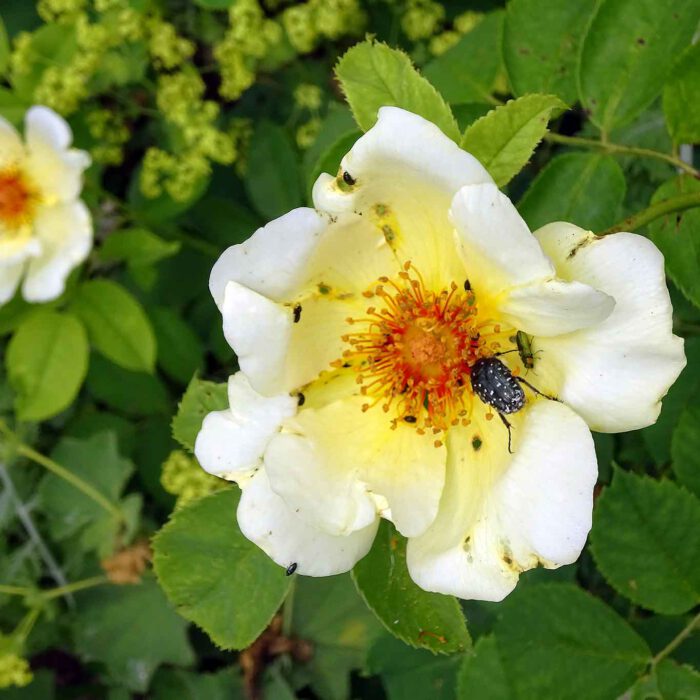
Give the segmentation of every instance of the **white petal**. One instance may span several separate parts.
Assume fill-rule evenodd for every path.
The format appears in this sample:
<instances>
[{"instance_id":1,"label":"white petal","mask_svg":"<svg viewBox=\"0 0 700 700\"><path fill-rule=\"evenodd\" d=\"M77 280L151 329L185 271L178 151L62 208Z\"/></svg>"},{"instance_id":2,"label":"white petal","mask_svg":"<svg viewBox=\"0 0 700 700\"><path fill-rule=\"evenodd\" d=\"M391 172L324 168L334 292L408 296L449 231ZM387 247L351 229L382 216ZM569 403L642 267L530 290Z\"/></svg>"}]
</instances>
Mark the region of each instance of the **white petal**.
<instances>
[{"instance_id":1,"label":"white petal","mask_svg":"<svg viewBox=\"0 0 700 700\"><path fill-rule=\"evenodd\" d=\"M336 214L351 211L361 214L385 236L400 263L411 261L420 271L429 286L447 289L452 281L463 281L464 265L455 251L452 228L448 218L449 205L455 193L466 184L492 182L491 177L475 158L462 150L433 124L418 116L394 107L382 107L376 125L358 140L343 160L339 179L323 174L314 186L313 197L316 208ZM347 172L356 183L349 187L343 181L341 172Z\"/></svg>"},{"instance_id":2,"label":"white petal","mask_svg":"<svg viewBox=\"0 0 700 700\"><path fill-rule=\"evenodd\" d=\"M596 457L591 435L584 422L569 408L555 401L540 400L522 414L514 414L514 455L508 455L505 447L487 433L478 451L470 445L472 428L452 432L448 448L448 469L443 498L437 519L423 536L409 540L407 555L409 571L416 583L426 590L455 595L464 598L497 601L502 599L515 587L520 572L541 565L552 568L575 561L584 545L591 524L592 494L597 475Z\"/></svg>"},{"instance_id":3,"label":"white petal","mask_svg":"<svg viewBox=\"0 0 700 700\"><path fill-rule=\"evenodd\" d=\"M0 116L0 168L11 167L18 164L24 156L24 147L19 135L13 125L4 118Z\"/></svg>"},{"instance_id":4,"label":"white petal","mask_svg":"<svg viewBox=\"0 0 700 700\"><path fill-rule=\"evenodd\" d=\"M24 270L26 266L24 262L20 262L12 265L6 265L0 266L0 305L5 303L13 298Z\"/></svg>"},{"instance_id":5,"label":"white petal","mask_svg":"<svg viewBox=\"0 0 700 700\"><path fill-rule=\"evenodd\" d=\"M418 434L414 427L402 423L392 430L390 419L378 406L364 413L361 407L367 398L358 397L330 404L319 410L306 409L284 424L284 432L272 439L263 460L273 488L291 506L299 509L300 516L334 534L345 533L363 528L374 519L379 504L387 504L397 528L406 536L414 536L424 532L436 516L444 481L446 455L444 446L434 447L434 436Z\"/></svg>"},{"instance_id":6,"label":"white petal","mask_svg":"<svg viewBox=\"0 0 700 700\"><path fill-rule=\"evenodd\" d=\"M222 311L224 323L223 328L226 339L237 354L240 368L246 375L254 389L259 393L270 396L278 393L283 389L284 381L285 362L293 320L292 311L231 280L226 287Z\"/></svg>"},{"instance_id":7,"label":"white petal","mask_svg":"<svg viewBox=\"0 0 700 700\"><path fill-rule=\"evenodd\" d=\"M563 334L600 323L612 313L615 303L612 297L589 286L575 281L548 280L512 290L499 306L500 315L518 329L537 336L551 336Z\"/></svg>"},{"instance_id":8,"label":"white petal","mask_svg":"<svg viewBox=\"0 0 700 700\"><path fill-rule=\"evenodd\" d=\"M47 145L52 147L56 150L64 150L70 146L72 139L72 134L70 128L64 119L51 109L43 106L34 106L27 111L25 118L25 136L27 143L30 147L37 145Z\"/></svg>"},{"instance_id":9,"label":"white petal","mask_svg":"<svg viewBox=\"0 0 700 700\"><path fill-rule=\"evenodd\" d=\"M59 201L66 202L77 198L82 188L82 173L90 164L90 158L87 152L70 148L72 137L69 125L57 114L46 107L36 106L28 111L25 120L25 127L27 150L26 167L32 179L38 186L43 197L50 201L54 198Z\"/></svg>"},{"instance_id":10,"label":"white petal","mask_svg":"<svg viewBox=\"0 0 700 700\"><path fill-rule=\"evenodd\" d=\"M611 315L599 325L556 338L538 338L536 342L537 356L536 372L558 396L580 414L595 431L616 432L642 428L655 422L661 407L661 400L686 364L682 340L672 334L672 308L665 280L663 257L653 243L639 235L624 232L600 238L571 224L555 223L539 229L535 234L556 265L558 274L563 278L580 280L612 296L617 304Z\"/></svg>"},{"instance_id":11,"label":"white petal","mask_svg":"<svg viewBox=\"0 0 700 700\"><path fill-rule=\"evenodd\" d=\"M202 467L211 474L232 480L236 480L249 474L261 464L263 454L268 443L284 419L293 415L297 408L297 398L284 394L265 398L253 390L244 374L239 372L230 377L228 383L228 396L230 407L226 410L211 412L205 418L195 444L195 454Z\"/></svg>"},{"instance_id":12,"label":"white petal","mask_svg":"<svg viewBox=\"0 0 700 700\"><path fill-rule=\"evenodd\" d=\"M304 281L309 260L328 224L328 219L314 210L307 208L297 208L259 229L244 243L229 247L218 259L211 272L209 284L211 293L220 309L222 308L226 286L230 281L234 281L276 301L281 301L295 295Z\"/></svg>"},{"instance_id":13,"label":"white petal","mask_svg":"<svg viewBox=\"0 0 700 700\"><path fill-rule=\"evenodd\" d=\"M554 277L554 268L543 252L537 240L530 232L526 224L508 198L491 183L464 187L455 196L450 207L450 215L461 245L470 282L478 298L482 295L493 298L511 288Z\"/></svg>"},{"instance_id":14,"label":"white petal","mask_svg":"<svg viewBox=\"0 0 700 700\"><path fill-rule=\"evenodd\" d=\"M239 525L243 534L262 549L278 564L285 567L295 563L299 574L310 576L326 576L343 573L350 570L370 549L378 527L378 518L362 529L345 536L335 536L319 530L300 518L278 495L271 490L265 469L258 471L244 487L237 513Z\"/></svg>"},{"instance_id":15,"label":"white petal","mask_svg":"<svg viewBox=\"0 0 700 700\"><path fill-rule=\"evenodd\" d=\"M81 200L39 209L35 222L35 231L41 243L41 253L30 261L27 274L22 289L22 294L28 302L42 302L56 298L63 292L66 279L71 271L87 257L92 245L92 221L88 210Z\"/></svg>"},{"instance_id":16,"label":"white petal","mask_svg":"<svg viewBox=\"0 0 700 700\"><path fill-rule=\"evenodd\" d=\"M303 299L301 303L278 304L235 282L228 282L222 309L224 335L238 356L240 369L245 372L255 390L265 395L294 391L315 379L321 371L330 369L330 363L339 358L346 347L342 337L349 329L346 318L362 315L367 302L354 297L344 300L328 301L319 296Z\"/></svg>"}]
</instances>

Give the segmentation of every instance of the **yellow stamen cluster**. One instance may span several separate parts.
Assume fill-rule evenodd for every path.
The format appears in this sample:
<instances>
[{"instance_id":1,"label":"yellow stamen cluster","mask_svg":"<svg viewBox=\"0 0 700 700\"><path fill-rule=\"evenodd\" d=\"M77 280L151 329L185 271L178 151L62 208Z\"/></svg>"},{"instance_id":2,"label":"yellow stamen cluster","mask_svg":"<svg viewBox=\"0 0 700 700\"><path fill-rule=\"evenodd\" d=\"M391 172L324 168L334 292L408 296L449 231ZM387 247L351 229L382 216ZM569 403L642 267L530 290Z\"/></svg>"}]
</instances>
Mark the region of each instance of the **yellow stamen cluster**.
<instances>
[{"instance_id":1,"label":"yellow stamen cluster","mask_svg":"<svg viewBox=\"0 0 700 700\"><path fill-rule=\"evenodd\" d=\"M5 232L14 235L18 233L25 227L31 223L36 206L39 200L39 196L35 189L28 180L25 174L15 167L0 170L0 223Z\"/></svg>"},{"instance_id":2,"label":"yellow stamen cluster","mask_svg":"<svg viewBox=\"0 0 700 700\"><path fill-rule=\"evenodd\" d=\"M420 434L429 429L436 434L454 425L469 423L472 399L469 377L473 363L481 357L492 355L500 346L501 327L496 324L480 321L475 296L469 289L462 289L454 282L446 289L436 292L427 288L421 275L410 263L406 263L395 281L383 276L375 288L364 294L377 303L368 308L364 318L349 318L346 322L359 329L342 337L349 347L335 366L350 364L357 372L357 381L368 400L363 406L364 412L379 404L385 412L392 414L392 428L396 427L399 420L415 425Z\"/></svg>"}]
</instances>

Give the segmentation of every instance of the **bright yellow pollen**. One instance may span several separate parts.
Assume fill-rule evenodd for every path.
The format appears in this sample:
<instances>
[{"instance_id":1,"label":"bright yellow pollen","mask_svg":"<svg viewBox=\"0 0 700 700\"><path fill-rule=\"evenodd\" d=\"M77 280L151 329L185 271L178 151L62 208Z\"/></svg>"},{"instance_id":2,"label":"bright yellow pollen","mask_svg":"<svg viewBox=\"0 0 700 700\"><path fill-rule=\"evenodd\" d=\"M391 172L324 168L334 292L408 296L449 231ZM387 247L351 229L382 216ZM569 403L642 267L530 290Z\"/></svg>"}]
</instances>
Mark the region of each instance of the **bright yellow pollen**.
<instances>
[{"instance_id":1,"label":"bright yellow pollen","mask_svg":"<svg viewBox=\"0 0 700 700\"><path fill-rule=\"evenodd\" d=\"M469 290L462 291L454 281L449 288L437 292L427 289L420 273L407 262L397 279L380 278L378 285L364 296L376 299L377 305L368 307L366 318L346 319L359 330L342 337L350 346L337 365L349 361L357 371L357 381L369 401L363 405L363 411L380 404L385 412L392 414L391 423L394 429L400 420L415 425L419 433L429 429L436 433L458 424L468 424L472 403L470 376L471 367L478 358L498 351L501 328L491 322L479 322L475 295Z\"/></svg>"},{"instance_id":2,"label":"bright yellow pollen","mask_svg":"<svg viewBox=\"0 0 700 700\"><path fill-rule=\"evenodd\" d=\"M0 170L0 223L4 224L5 228L15 232L31 222L36 204L37 196L33 189L28 183L23 173L15 168Z\"/></svg>"}]
</instances>

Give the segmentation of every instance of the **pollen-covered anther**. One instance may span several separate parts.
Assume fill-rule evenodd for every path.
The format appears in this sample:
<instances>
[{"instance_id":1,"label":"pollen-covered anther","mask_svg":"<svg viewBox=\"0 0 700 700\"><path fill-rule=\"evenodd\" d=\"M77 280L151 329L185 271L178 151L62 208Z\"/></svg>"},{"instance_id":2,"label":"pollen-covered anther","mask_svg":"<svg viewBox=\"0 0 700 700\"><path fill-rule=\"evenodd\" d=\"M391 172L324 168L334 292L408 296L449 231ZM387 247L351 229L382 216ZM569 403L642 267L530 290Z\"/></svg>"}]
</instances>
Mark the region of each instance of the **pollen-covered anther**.
<instances>
[{"instance_id":1,"label":"pollen-covered anther","mask_svg":"<svg viewBox=\"0 0 700 700\"><path fill-rule=\"evenodd\" d=\"M385 413L393 412L392 428L401 420L412 425L421 433L429 429L435 435L463 421L470 414L472 399L468 377L471 365L487 351L493 325L479 329L475 295L471 291L465 292L453 281L448 289L432 290L427 288L421 274L408 261L395 278L381 277L372 294L384 305L368 307L365 318L348 319L354 331L342 337L351 347L343 353L343 358L351 358L358 374L356 381L362 385L361 393L375 400L362 406L364 411L379 403Z\"/></svg>"},{"instance_id":2,"label":"pollen-covered anther","mask_svg":"<svg viewBox=\"0 0 700 700\"><path fill-rule=\"evenodd\" d=\"M36 207L37 196L33 188L21 171L15 168L8 168L0 171L0 223L4 224L6 229L15 230L19 229L23 226L30 224Z\"/></svg>"}]
</instances>

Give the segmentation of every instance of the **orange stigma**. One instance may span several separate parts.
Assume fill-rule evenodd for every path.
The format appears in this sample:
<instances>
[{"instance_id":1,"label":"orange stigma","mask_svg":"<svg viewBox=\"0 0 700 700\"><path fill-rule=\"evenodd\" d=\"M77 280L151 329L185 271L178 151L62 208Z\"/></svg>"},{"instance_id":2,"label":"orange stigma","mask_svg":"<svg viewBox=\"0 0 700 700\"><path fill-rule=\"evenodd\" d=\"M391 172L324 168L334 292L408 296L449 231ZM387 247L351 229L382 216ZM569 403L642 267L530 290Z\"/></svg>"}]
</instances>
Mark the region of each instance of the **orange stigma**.
<instances>
[{"instance_id":1,"label":"orange stigma","mask_svg":"<svg viewBox=\"0 0 700 700\"><path fill-rule=\"evenodd\" d=\"M21 172L13 167L0 171L0 221L7 229L17 230L31 221L36 202L36 195Z\"/></svg>"},{"instance_id":2,"label":"orange stigma","mask_svg":"<svg viewBox=\"0 0 700 700\"><path fill-rule=\"evenodd\" d=\"M494 333L500 333L500 328L478 322L478 313L475 295L471 290L462 291L454 281L449 288L437 292L427 289L421 275L410 263L406 263L395 281L383 276L374 290L364 293L367 298L377 298L378 304L367 309L365 318L347 319L348 323L362 328L342 337L351 347L344 352L342 362L351 362L358 373L356 380L369 400L363 407L365 411L380 403L385 412L392 412L392 427L396 427L399 420L415 425L419 432L429 429L437 433L459 423L468 424L472 398L469 378L470 368L479 357L492 354L499 344L492 342Z\"/></svg>"}]
</instances>

